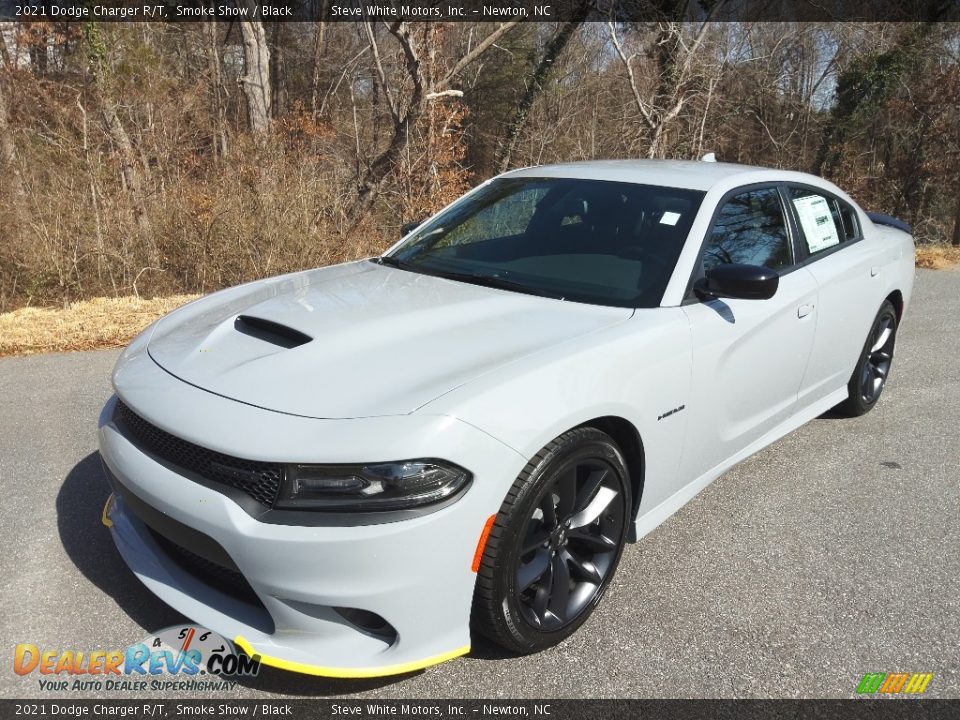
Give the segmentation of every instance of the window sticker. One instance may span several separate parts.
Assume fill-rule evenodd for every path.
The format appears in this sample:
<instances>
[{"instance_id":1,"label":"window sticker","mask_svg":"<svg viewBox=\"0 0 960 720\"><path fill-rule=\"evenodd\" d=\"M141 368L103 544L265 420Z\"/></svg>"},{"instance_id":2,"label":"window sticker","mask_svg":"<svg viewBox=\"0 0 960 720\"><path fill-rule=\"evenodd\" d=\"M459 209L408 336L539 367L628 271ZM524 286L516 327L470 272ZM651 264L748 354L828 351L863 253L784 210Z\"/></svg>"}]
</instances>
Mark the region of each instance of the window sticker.
<instances>
[{"instance_id":1,"label":"window sticker","mask_svg":"<svg viewBox=\"0 0 960 720\"><path fill-rule=\"evenodd\" d=\"M675 226L681 217L680 213L669 211L665 211L662 215L659 222L666 225Z\"/></svg>"},{"instance_id":2,"label":"window sticker","mask_svg":"<svg viewBox=\"0 0 960 720\"><path fill-rule=\"evenodd\" d=\"M827 200L820 195L811 195L806 197L796 198L792 201L797 212L800 223L805 235L809 250L812 255L825 249L839 244L840 240Z\"/></svg>"}]
</instances>

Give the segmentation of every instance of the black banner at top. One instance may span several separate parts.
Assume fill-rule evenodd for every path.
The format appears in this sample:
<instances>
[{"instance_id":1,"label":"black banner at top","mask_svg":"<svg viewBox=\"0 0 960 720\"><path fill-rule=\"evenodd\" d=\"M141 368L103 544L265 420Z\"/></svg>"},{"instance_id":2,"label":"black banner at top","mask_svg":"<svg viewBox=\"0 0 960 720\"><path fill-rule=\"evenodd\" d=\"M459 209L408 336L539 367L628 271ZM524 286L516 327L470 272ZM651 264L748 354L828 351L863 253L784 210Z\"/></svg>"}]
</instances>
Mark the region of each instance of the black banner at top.
<instances>
[{"instance_id":1,"label":"black banner at top","mask_svg":"<svg viewBox=\"0 0 960 720\"><path fill-rule=\"evenodd\" d=\"M895 21L960 22L960 0L204 0L0 0L0 21L43 22L131 21L136 22L184 22L260 20L270 22L294 21L353 22L367 20L385 21L556 22L573 20L631 22L671 20L737 22L789 21L834 22Z\"/></svg>"}]
</instances>

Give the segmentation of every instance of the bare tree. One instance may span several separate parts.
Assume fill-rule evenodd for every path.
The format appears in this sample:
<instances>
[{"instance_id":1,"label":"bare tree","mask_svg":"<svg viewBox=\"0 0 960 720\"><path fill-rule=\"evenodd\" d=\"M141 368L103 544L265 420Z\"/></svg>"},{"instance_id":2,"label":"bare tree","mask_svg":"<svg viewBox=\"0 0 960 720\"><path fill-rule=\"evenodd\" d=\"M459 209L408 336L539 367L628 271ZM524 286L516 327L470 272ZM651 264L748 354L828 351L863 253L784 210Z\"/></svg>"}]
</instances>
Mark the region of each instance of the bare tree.
<instances>
[{"instance_id":1,"label":"bare tree","mask_svg":"<svg viewBox=\"0 0 960 720\"><path fill-rule=\"evenodd\" d=\"M26 195L18 158L17 147L9 120L7 97L8 93L6 76L8 71L5 66L0 72L0 179L9 190L15 210L19 210L23 207Z\"/></svg>"},{"instance_id":2,"label":"bare tree","mask_svg":"<svg viewBox=\"0 0 960 720\"><path fill-rule=\"evenodd\" d=\"M288 104L288 97L286 77L286 56L285 44L287 40L287 35L284 31L287 24L278 22L271 25L270 49L270 77L271 85L270 112L271 118L278 118L285 111Z\"/></svg>"},{"instance_id":3,"label":"bare tree","mask_svg":"<svg viewBox=\"0 0 960 720\"><path fill-rule=\"evenodd\" d=\"M259 19L239 22L243 39L244 61L244 73L239 80L245 96L250 131L257 136L263 136L269 131L271 122L271 95L270 52L263 24ZM253 17L258 5L251 0L243 0L240 4L248 9L248 16Z\"/></svg>"},{"instance_id":4,"label":"bare tree","mask_svg":"<svg viewBox=\"0 0 960 720\"><path fill-rule=\"evenodd\" d=\"M210 73L210 80L212 87L212 112L215 129L213 146L222 158L227 152L226 114L226 89L224 85L221 64L217 23L213 21L204 21L204 29L206 37L207 56Z\"/></svg>"},{"instance_id":5,"label":"bare tree","mask_svg":"<svg viewBox=\"0 0 960 720\"><path fill-rule=\"evenodd\" d=\"M159 256L152 236L150 223L146 208L146 199L142 168L132 141L119 115L119 106L113 95L111 68L106 56L106 46L98 26L92 26L87 29L88 35L88 48L90 52L90 70L93 77L93 84L98 97L101 114L106 132L114 146L120 163L121 179L141 241L148 247L151 263L157 264Z\"/></svg>"},{"instance_id":6,"label":"bare tree","mask_svg":"<svg viewBox=\"0 0 960 720\"><path fill-rule=\"evenodd\" d=\"M320 102L319 90L320 84L322 61L326 48L327 22L322 20L317 22L315 30L310 91L310 107L312 116L316 118L319 114ZM322 13L325 14L327 0L324 0Z\"/></svg>"},{"instance_id":7,"label":"bare tree","mask_svg":"<svg viewBox=\"0 0 960 720\"><path fill-rule=\"evenodd\" d=\"M4 69L12 70L12 62L6 42L4 34L5 30L4 24L0 24L0 63Z\"/></svg>"},{"instance_id":8,"label":"bare tree","mask_svg":"<svg viewBox=\"0 0 960 720\"><path fill-rule=\"evenodd\" d=\"M357 197L349 213L352 225L356 225L370 209L387 177L408 145L413 127L424 114L430 101L463 93L450 87L455 78L467 67L477 60L501 37L517 25L517 20L499 26L460 58L447 73L435 78L426 76L421 58L421 44L413 37L409 23L396 21L387 28L401 47L408 86L405 106L398 97L399 90L392 87L382 63L375 33L369 21L366 25L371 50L392 120L392 134L387 145L369 164L358 180Z\"/></svg>"},{"instance_id":9,"label":"bare tree","mask_svg":"<svg viewBox=\"0 0 960 720\"><path fill-rule=\"evenodd\" d=\"M723 2L715 4L710 14L690 39L684 31L684 23L674 21L657 23L648 55L653 59L654 86L652 90L644 93L634 66L637 53L628 54L618 36L616 25L612 22L608 23L609 35L616 53L624 67L635 104L646 128L647 156L651 158L663 157L666 150L664 143L665 132L692 98L696 91L691 82L695 68L695 61L714 14Z\"/></svg>"},{"instance_id":10,"label":"bare tree","mask_svg":"<svg viewBox=\"0 0 960 720\"><path fill-rule=\"evenodd\" d=\"M546 45L534 71L525 93L517 108L501 148L497 164L498 172L503 172L508 168L517 141L527 122L530 110L554 66L571 38L586 18L591 6L590 1L586 0L578 5L574 12L572 19L561 24Z\"/></svg>"},{"instance_id":11,"label":"bare tree","mask_svg":"<svg viewBox=\"0 0 960 720\"><path fill-rule=\"evenodd\" d=\"M139 162L129 135L119 117L117 104L110 98L102 94L100 99L102 116L107 133L116 147L121 167L121 174L124 186L130 199L134 219L143 239L150 239L150 225L145 205L144 185Z\"/></svg>"}]
</instances>

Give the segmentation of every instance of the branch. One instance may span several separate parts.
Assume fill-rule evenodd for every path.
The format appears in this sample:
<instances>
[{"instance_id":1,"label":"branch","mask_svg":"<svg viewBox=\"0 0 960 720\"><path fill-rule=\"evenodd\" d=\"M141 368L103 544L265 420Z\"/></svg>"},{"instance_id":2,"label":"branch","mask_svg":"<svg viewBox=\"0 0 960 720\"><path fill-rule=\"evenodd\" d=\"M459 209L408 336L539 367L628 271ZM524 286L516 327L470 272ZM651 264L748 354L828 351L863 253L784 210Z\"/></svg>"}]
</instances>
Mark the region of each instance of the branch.
<instances>
[{"instance_id":1,"label":"branch","mask_svg":"<svg viewBox=\"0 0 960 720\"><path fill-rule=\"evenodd\" d=\"M466 67L476 60L492 45L501 37L508 32L514 27L518 25L520 21L512 21L504 23L468 52L455 64L453 68L436 86L439 89L446 87L449 82Z\"/></svg>"},{"instance_id":2,"label":"branch","mask_svg":"<svg viewBox=\"0 0 960 720\"><path fill-rule=\"evenodd\" d=\"M609 31L612 42L617 53L624 65L627 73L629 82L635 101L640 112L647 124L651 129L655 128L656 124L652 116L645 106L638 88L635 74L631 65L632 56L628 58L625 53L617 37L615 26L613 22L608 22Z\"/></svg>"},{"instance_id":3,"label":"branch","mask_svg":"<svg viewBox=\"0 0 960 720\"><path fill-rule=\"evenodd\" d=\"M687 99L684 91L693 57L701 45L707 29L717 11L723 4L724 0L720 0L711 10L708 16L698 30L693 42L689 47L684 46L681 29L679 39L680 45L684 47L685 56L674 89L674 103L672 108L661 116L660 126L664 126L674 119L680 112Z\"/></svg>"},{"instance_id":4,"label":"branch","mask_svg":"<svg viewBox=\"0 0 960 720\"><path fill-rule=\"evenodd\" d=\"M364 26L369 42L369 46L372 52L376 67L384 93L390 113L395 124L400 122L399 115L381 60L379 50L373 30L370 22L365 19Z\"/></svg>"},{"instance_id":5,"label":"branch","mask_svg":"<svg viewBox=\"0 0 960 720\"><path fill-rule=\"evenodd\" d=\"M414 85L413 92L404 117L402 119L398 117L395 122L398 127L406 123L411 117L415 117L419 114L423 100L425 83L419 57L411 37L409 27L406 22L400 21L390 25L389 30L395 37L401 46L404 56L407 71Z\"/></svg>"},{"instance_id":6,"label":"branch","mask_svg":"<svg viewBox=\"0 0 960 720\"><path fill-rule=\"evenodd\" d=\"M707 17L699 28L692 44L689 48L685 48L686 56L683 63L678 81L678 86L684 83L693 57L701 45L707 29L718 10L724 3L725 0L720 0L710 11ZM680 41L683 45L682 33L680 35Z\"/></svg>"},{"instance_id":7,"label":"branch","mask_svg":"<svg viewBox=\"0 0 960 720\"><path fill-rule=\"evenodd\" d=\"M425 100L432 100L444 97L463 97L464 93L460 90L445 90L443 91L427 93L424 97Z\"/></svg>"},{"instance_id":8,"label":"branch","mask_svg":"<svg viewBox=\"0 0 960 720\"><path fill-rule=\"evenodd\" d=\"M347 74L362 55L370 49L369 46L365 46L346 63L342 72L339 78L336 82L329 85L325 93L318 112L318 116L324 116L327 102L331 95L336 93Z\"/></svg>"}]
</instances>

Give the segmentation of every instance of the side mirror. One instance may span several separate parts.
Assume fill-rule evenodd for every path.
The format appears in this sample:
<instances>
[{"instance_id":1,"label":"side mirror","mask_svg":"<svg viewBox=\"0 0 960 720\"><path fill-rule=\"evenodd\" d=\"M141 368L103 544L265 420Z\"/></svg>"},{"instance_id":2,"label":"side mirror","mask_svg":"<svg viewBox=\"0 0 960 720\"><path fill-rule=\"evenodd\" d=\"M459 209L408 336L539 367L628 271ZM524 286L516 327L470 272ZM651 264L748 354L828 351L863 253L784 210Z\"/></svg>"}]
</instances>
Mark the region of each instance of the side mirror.
<instances>
[{"instance_id":1,"label":"side mirror","mask_svg":"<svg viewBox=\"0 0 960 720\"><path fill-rule=\"evenodd\" d=\"M773 297L777 290L779 282L779 275L775 270L762 266L739 264L721 264L707 271L704 279L697 284L696 291L702 297L763 300Z\"/></svg>"},{"instance_id":2,"label":"side mirror","mask_svg":"<svg viewBox=\"0 0 960 720\"><path fill-rule=\"evenodd\" d=\"M423 220L418 220L414 221L408 222L400 226L400 233L401 237L405 237L408 234L412 232L423 223Z\"/></svg>"}]
</instances>

